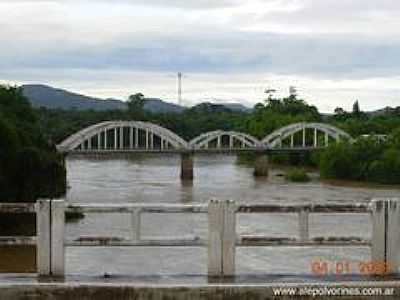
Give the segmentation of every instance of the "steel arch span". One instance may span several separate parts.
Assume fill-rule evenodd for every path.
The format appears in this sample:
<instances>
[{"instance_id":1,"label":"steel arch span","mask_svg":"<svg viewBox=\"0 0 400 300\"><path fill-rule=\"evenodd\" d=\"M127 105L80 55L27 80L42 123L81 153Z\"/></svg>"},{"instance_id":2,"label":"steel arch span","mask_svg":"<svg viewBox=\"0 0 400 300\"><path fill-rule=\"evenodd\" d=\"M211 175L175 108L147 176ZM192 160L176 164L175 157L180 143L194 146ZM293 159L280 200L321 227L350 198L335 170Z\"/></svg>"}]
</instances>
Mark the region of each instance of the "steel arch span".
<instances>
[{"instance_id":1,"label":"steel arch span","mask_svg":"<svg viewBox=\"0 0 400 300\"><path fill-rule=\"evenodd\" d=\"M268 148L282 148L285 141L288 148L316 148L328 146L330 140L339 141L343 139L346 140L352 140L352 137L344 131L334 126L323 123L309 123L303 122L289 125L276 130L267 136L262 140L262 144ZM298 136L300 132L302 136ZM312 143L309 143L311 139Z\"/></svg>"},{"instance_id":2,"label":"steel arch span","mask_svg":"<svg viewBox=\"0 0 400 300\"><path fill-rule=\"evenodd\" d=\"M217 130L215 131L207 132L193 139L189 142L189 146L194 150L207 149L228 149L232 150L237 149L254 149L263 147L262 143L256 138L248 134L232 131L227 131Z\"/></svg>"},{"instance_id":3,"label":"steel arch span","mask_svg":"<svg viewBox=\"0 0 400 300\"><path fill-rule=\"evenodd\" d=\"M140 150L166 150L170 149L181 150L189 149L188 143L176 134L169 130L158 125L147 122L135 121L107 121L86 128L70 136L57 146L58 151L63 152L69 152L78 150L112 150L116 151L133 149Z\"/></svg>"}]
</instances>

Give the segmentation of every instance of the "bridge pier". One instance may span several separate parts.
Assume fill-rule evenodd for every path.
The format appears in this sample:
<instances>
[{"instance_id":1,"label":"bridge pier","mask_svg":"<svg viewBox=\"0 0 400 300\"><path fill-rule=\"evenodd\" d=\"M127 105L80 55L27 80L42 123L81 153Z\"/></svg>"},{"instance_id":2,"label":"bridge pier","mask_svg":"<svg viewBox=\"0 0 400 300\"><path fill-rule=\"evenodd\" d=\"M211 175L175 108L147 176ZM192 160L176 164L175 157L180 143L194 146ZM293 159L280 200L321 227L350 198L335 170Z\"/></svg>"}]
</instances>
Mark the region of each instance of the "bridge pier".
<instances>
[{"instance_id":1,"label":"bridge pier","mask_svg":"<svg viewBox=\"0 0 400 300\"><path fill-rule=\"evenodd\" d=\"M185 152L183 153L181 153L181 179L184 180L193 180L193 153Z\"/></svg>"},{"instance_id":2,"label":"bridge pier","mask_svg":"<svg viewBox=\"0 0 400 300\"><path fill-rule=\"evenodd\" d=\"M257 152L256 157L254 164L254 171L253 173L255 177L268 177L269 169L268 157L266 154L262 153L258 153Z\"/></svg>"}]
</instances>

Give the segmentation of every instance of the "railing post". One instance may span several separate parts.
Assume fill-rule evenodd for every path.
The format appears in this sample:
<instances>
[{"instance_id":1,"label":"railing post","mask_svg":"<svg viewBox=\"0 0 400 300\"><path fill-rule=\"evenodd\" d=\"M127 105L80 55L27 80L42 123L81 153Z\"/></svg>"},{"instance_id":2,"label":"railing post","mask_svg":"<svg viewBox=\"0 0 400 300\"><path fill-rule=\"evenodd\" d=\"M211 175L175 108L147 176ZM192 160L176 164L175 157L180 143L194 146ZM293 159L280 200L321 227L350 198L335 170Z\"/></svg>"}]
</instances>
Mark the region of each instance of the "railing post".
<instances>
[{"instance_id":1,"label":"railing post","mask_svg":"<svg viewBox=\"0 0 400 300\"><path fill-rule=\"evenodd\" d=\"M129 127L129 149L133 149L133 145L134 133L134 129L133 127Z\"/></svg>"},{"instance_id":2,"label":"railing post","mask_svg":"<svg viewBox=\"0 0 400 300\"><path fill-rule=\"evenodd\" d=\"M105 129L104 132L104 142L103 140L104 144L104 150L107 150L108 145L107 144L107 129Z\"/></svg>"},{"instance_id":3,"label":"railing post","mask_svg":"<svg viewBox=\"0 0 400 300\"><path fill-rule=\"evenodd\" d=\"M317 128L314 128L314 147L317 148L318 144L318 133Z\"/></svg>"},{"instance_id":4,"label":"railing post","mask_svg":"<svg viewBox=\"0 0 400 300\"><path fill-rule=\"evenodd\" d=\"M229 147L230 149L234 148L234 140L233 136L230 135L229 138Z\"/></svg>"},{"instance_id":5,"label":"railing post","mask_svg":"<svg viewBox=\"0 0 400 300\"><path fill-rule=\"evenodd\" d=\"M65 274L65 249L64 245L65 225L65 200L52 200L51 203L51 276L63 277Z\"/></svg>"},{"instance_id":6,"label":"railing post","mask_svg":"<svg viewBox=\"0 0 400 300\"><path fill-rule=\"evenodd\" d=\"M141 210L139 209L134 209L132 212L131 221L132 229L131 227L132 233L132 240L134 241L138 241L140 240L141 224Z\"/></svg>"},{"instance_id":7,"label":"railing post","mask_svg":"<svg viewBox=\"0 0 400 300\"><path fill-rule=\"evenodd\" d=\"M139 147L139 130L136 126L135 128L135 149L138 149Z\"/></svg>"},{"instance_id":8,"label":"railing post","mask_svg":"<svg viewBox=\"0 0 400 300\"><path fill-rule=\"evenodd\" d=\"M386 223L387 203L383 200L373 200L371 203L372 213L371 218L372 216L372 244L371 251L372 261L377 262L386 262Z\"/></svg>"},{"instance_id":9,"label":"railing post","mask_svg":"<svg viewBox=\"0 0 400 300\"><path fill-rule=\"evenodd\" d=\"M215 200L211 200L208 205L208 276L213 276L213 277L222 275L222 242L223 220L223 214L224 214L222 202Z\"/></svg>"},{"instance_id":10,"label":"railing post","mask_svg":"<svg viewBox=\"0 0 400 300\"><path fill-rule=\"evenodd\" d=\"M223 201L224 211L224 218L222 238L222 275L227 276L235 276L235 267L236 245L236 206L234 201Z\"/></svg>"},{"instance_id":11,"label":"railing post","mask_svg":"<svg viewBox=\"0 0 400 300\"><path fill-rule=\"evenodd\" d=\"M390 272L394 274L398 274L400 270L400 199L388 199L388 218L387 225L388 223L387 230L387 248L386 261L388 266L390 266Z\"/></svg>"},{"instance_id":12,"label":"railing post","mask_svg":"<svg viewBox=\"0 0 400 300\"><path fill-rule=\"evenodd\" d=\"M299 237L301 241L308 241L309 239L309 212L307 208L303 208L298 214L299 228Z\"/></svg>"},{"instance_id":13,"label":"railing post","mask_svg":"<svg viewBox=\"0 0 400 300\"><path fill-rule=\"evenodd\" d=\"M38 200L36 204L37 222L37 267L39 276L64 276L65 272L65 253L64 244L65 210L65 204L63 200L57 200L53 201L49 200Z\"/></svg>"},{"instance_id":14,"label":"railing post","mask_svg":"<svg viewBox=\"0 0 400 300\"><path fill-rule=\"evenodd\" d=\"M117 132L117 128L114 128L114 149L117 150L118 146Z\"/></svg>"},{"instance_id":15,"label":"railing post","mask_svg":"<svg viewBox=\"0 0 400 300\"><path fill-rule=\"evenodd\" d=\"M47 276L51 275L51 256L50 243L51 239L50 237L51 211L50 200L45 200L41 199L36 202L36 221L37 248L36 253L37 267L37 271L40 276Z\"/></svg>"},{"instance_id":16,"label":"railing post","mask_svg":"<svg viewBox=\"0 0 400 300\"><path fill-rule=\"evenodd\" d=\"M372 201L372 247L371 252L373 264L383 264L386 266L386 270L379 270L379 273L389 273L394 274L399 273L400 261L400 247L400 203L399 199L378 199Z\"/></svg>"},{"instance_id":17,"label":"railing post","mask_svg":"<svg viewBox=\"0 0 400 300\"><path fill-rule=\"evenodd\" d=\"M210 200L208 208L208 227L209 236L208 245L208 276L234 276L235 274L236 235L236 209L235 202L231 201L224 201Z\"/></svg>"}]
</instances>

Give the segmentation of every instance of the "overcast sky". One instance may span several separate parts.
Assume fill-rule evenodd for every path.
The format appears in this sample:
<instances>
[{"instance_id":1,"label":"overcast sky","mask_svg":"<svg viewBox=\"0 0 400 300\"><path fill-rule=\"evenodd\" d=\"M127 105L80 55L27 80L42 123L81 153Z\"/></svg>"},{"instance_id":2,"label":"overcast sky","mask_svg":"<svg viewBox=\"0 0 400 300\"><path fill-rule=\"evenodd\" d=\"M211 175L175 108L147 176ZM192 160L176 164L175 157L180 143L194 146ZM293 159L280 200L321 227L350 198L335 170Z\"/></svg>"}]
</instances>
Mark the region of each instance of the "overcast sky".
<instances>
[{"instance_id":1,"label":"overcast sky","mask_svg":"<svg viewBox=\"0 0 400 300\"><path fill-rule=\"evenodd\" d=\"M250 106L266 97L262 92L269 87L277 89L280 95L287 95L289 86L296 86L301 96L324 112L331 112L337 105L349 109L357 98L364 110L400 105L400 1L396 0L133 0L0 0L0 82L16 84L29 83L42 83L94 96L126 99L129 94L140 92L149 97L157 97L176 102L176 72L183 71L183 96L186 106L205 100L242 103Z\"/></svg>"}]
</instances>

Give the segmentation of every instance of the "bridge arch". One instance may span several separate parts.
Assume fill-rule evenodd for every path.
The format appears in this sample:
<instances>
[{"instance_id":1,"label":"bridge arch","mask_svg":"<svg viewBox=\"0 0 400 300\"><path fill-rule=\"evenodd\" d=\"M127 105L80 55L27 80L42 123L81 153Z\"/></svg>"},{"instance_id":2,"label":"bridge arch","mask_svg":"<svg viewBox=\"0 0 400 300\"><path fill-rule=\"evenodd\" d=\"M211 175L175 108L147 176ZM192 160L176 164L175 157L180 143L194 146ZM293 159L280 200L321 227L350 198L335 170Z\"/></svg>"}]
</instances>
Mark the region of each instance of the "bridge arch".
<instances>
[{"instance_id":1,"label":"bridge arch","mask_svg":"<svg viewBox=\"0 0 400 300\"><path fill-rule=\"evenodd\" d=\"M338 141L342 139L348 140L352 140L352 137L344 131L334 126L323 123L310 123L302 122L289 125L278 129L265 137L262 141L263 145L269 148L283 148L285 143L287 148L313 148L326 147L331 140ZM312 143L309 143L311 139Z\"/></svg>"},{"instance_id":2,"label":"bridge arch","mask_svg":"<svg viewBox=\"0 0 400 300\"><path fill-rule=\"evenodd\" d=\"M171 131L165 128L155 124L147 122L135 121L108 121L90 126L72 135L59 144L56 148L61 152L68 152L78 150L125 150L134 149L157 150L175 149L180 150L184 150L189 148L188 143L180 137Z\"/></svg>"},{"instance_id":3,"label":"bridge arch","mask_svg":"<svg viewBox=\"0 0 400 300\"><path fill-rule=\"evenodd\" d=\"M229 149L239 149L254 148L258 148L262 147L262 143L256 138L248 134L243 133L234 131L229 131L217 130L202 134L195 138L190 141L189 144L190 147L195 150L204 149L222 149L220 150Z\"/></svg>"}]
</instances>

